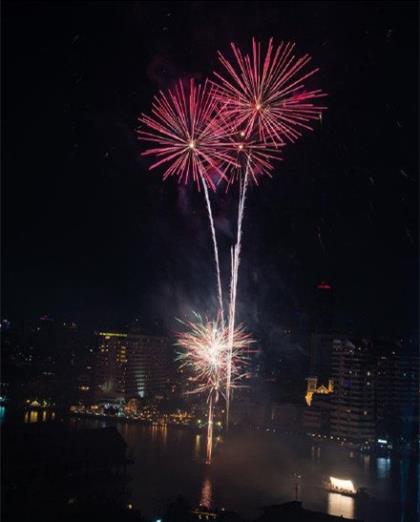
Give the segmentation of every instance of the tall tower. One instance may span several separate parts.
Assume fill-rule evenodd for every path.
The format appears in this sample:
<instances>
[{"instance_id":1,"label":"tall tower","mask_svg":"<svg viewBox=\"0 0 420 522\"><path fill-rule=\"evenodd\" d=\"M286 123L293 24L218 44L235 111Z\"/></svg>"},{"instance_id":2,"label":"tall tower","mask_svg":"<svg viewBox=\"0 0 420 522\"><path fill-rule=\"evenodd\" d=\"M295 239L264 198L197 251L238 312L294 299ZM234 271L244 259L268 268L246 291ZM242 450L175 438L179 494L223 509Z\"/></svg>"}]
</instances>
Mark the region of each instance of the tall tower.
<instances>
[{"instance_id":1,"label":"tall tower","mask_svg":"<svg viewBox=\"0 0 420 522\"><path fill-rule=\"evenodd\" d=\"M319 334L324 334L331 333L333 326L333 289L330 283L323 281L316 286L314 301L314 312L313 316L314 320L314 325L313 330Z\"/></svg>"},{"instance_id":2,"label":"tall tower","mask_svg":"<svg viewBox=\"0 0 420 522\"><path fill-rule=\"evenodd\" d=\"M126 390L126 398L144 398L151 399L164 396L172 382L174 365L173 360L173 352L167 337L146 335L136 330L130 331L127 339L128 345L128 360Z\"/></svg>"},{"instance_id":3,"label":"tall tower","mask_svg":"<svg viewBox=\"0 0 420 522\"><path fill-rule=\"evenodd\" d=\"M343 338L334 340L332 358L332 376L334 381L333 406L331 417L331 435L345 441L356 443L371 442L375 436L375 397L374 374L374 360L371 343L364 339L350 339Z\"/></svg>"},{"instance_id":4,"label":"tall tower","mask_svg":"<svg viewBox=\"0 0 420 522\"><path fill-rule=\"evenodd\" d=\"M95 356L94 371L94 395L96 400L103 398L123 398L125 394L126 384L126 374L128 358L127 333L121 332L100 332L96 334L98 342Z\"/></svg>"}]
</instances>

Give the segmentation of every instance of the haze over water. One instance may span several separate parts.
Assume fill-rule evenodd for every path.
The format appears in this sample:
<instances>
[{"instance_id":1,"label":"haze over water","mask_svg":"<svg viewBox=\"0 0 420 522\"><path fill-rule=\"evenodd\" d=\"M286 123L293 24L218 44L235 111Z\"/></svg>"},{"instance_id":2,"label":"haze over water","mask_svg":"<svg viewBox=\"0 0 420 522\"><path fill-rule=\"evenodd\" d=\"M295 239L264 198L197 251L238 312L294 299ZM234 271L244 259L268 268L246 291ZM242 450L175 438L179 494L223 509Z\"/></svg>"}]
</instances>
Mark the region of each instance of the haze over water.
<instances>
[{"instance_id":1,"label":"haze over water","mask_svg":"<svg viewBox=\"0 0 420 522\"><path fill-rule=\"evenodd\" d=\"M192 506L203 504L210 507L231 509L246 517L257 516L265 505L290 501L295 498L294 472L302 475L299 497L305 508L320 511L347 518L359 518L369 522L380 520L388 522L402 520L397 504L407 494L413 494L418 466L409 466L409 461L405 459L368 456L345 449L321 445L273 432L252 431L244 433L232 431L228 437L220 436L216 442L213 465L204 465L205 451L205 434L173 426L161 427L94 419L70 419L73 425L83 427L100 427L115 425L127 443L129 456L136 460L129 470L132 480L130 484L132 503L148 516L160 516L164 505L181 495L188 499ZM352 479L357 487L366 486L372 498L364 501L326 492L323 487L323 480L331 476ZM411 498L413 509L413 521L416 501Z\"/></svg>"}]
</instances>

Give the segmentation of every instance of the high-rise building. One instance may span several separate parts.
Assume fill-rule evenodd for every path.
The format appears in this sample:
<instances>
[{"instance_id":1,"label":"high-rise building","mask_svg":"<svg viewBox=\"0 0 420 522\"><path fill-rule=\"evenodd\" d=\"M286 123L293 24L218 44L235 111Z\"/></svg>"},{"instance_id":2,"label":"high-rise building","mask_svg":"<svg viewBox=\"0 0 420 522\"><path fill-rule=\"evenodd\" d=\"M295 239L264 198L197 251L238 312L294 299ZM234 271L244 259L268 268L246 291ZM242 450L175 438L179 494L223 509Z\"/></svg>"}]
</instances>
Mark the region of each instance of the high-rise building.
<instances>
[{"instance_id":1,"label":"high-rise building","mask_svg":"<svg viewBox=\"0 0 420 522\"><path fill-rule=\"evenodd\" d=\"M126 377L128 357L127 337L127 333L119 332L97 332L98 345L96 349L94 368L94 395L96 400L106 398L124 398L126 389Z\"/></svg>"},{"instance_id":2,"label":"high-rise building","mask_svg":"<svg viewBox=\"0 0 420 522\"><path fill-rule=\"evenodd\" d=\"M328 282L322 281L316 287L314 295L314 303L313 324L314 330L318 333L329 333L333 328L333 288Z\"/></svg>"},{"instance_id":3,"label":"high-rise building","mask_svg":"<svg viewBox=\"0 0 420 522\"><path fill-rule=\"evenodd\" d=\"M394 340L350 338L343 336L316 336L312 338L311 355L311 375L307 380L307 392L305 397L308 407L304 412L303 423L306 432L332 436L337 439L357 443L370 442L375 439L394 441L402 435L407 440L412 439L418 419L418 405L419 383L418 376L419 360L416 349ZM331 416L329 422L324 421L327 415ZM323 375L323 379L319 380L318 375Z\"/></svg>"},{"instance_id":4,"label":"high-rise building","mask_svg":"<svg viewBox=\"0 0 420 522\"><path fill-rule=\"evenodd\" d=\"M126 384L126 398L144 398L151 399L164 396L173 382L174 376L174 363L173 351L170 345L168 338L157 336L145 335L135 330L129 333L127 338L128 350L128 360Z\"/></svg>"},{"instance_id":5,"label":"high-rise building","mask_svg":"<svg viewBox=\"0 0 420 522\"><path fill-rule=\"evenodd\" d=\"M409 436L409 432L415 430L418 422L419 386L419 358L416 350L402 341L397 343L381 341L377 359L376 374L376 393L377 399L376 403L377 437L386 440L394 440L398 436Z\"/></svg>"},{"instance_id":6,"label":"high-rise building","mask_svg":"<svg viewBox=\"0 0 420 522\"><path fill-rule=\"evenodd\" d=\"M334 381L334 390L332 399L331 420L331 435L342 440L354 443L372 442L375 437L375 405L374 360L372 343L364 339L343 339L334 339L332 354L332 377Z\"/></svg>"},{"instance_id":7,"label":"high-rise building","mask_svg":"<svg viewBox=\"0 0 420 522\"><path fill-rule=\"evenodd\" d=\"M332 397L333 399L332 393L326 393L315 393L311 399L310 407L305 408L303 412L302 421L303 428L306 433L323 437L329 437L331 433L331 413L333 406Z\"/></svg>"},{"instance_id":8,"label":"high-rise building","mask_svg":"<svg viewBox=\"0 0 420 522\"><path fill-rule=\"evenodd\" d=\"M309 372L310 377L316 378L318 385L323 384L327 386L328 382L332 375L332 359L333 341L338 336L331 333L314 333L310 336L309 349L310 353Z\"/></svg>"}]
</instances>

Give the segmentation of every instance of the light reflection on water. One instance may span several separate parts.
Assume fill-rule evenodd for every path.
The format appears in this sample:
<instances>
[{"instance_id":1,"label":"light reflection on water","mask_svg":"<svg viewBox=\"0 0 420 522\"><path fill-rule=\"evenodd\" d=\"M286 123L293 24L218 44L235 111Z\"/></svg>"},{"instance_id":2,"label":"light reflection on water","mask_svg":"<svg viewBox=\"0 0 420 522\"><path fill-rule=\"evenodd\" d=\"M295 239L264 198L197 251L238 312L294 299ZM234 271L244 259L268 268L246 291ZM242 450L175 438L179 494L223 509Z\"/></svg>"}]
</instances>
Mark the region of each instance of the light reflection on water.
<instances>
[{"instance_id":1,"label":"light reflection on water","mask_svg":"<svg viewBox=\"0 0 420 522\"><path fill-rule=\"evenodd\" d=\"M390 457L380 457L376 459L377 472L378 478L383 479L390 477L391 461Z\"/></svg>"},{"instance_id":2,"label":"light reflection on water","mask_svg":"<svg viewBox=\"0 0 420 522\"><path fill-rule=\"evenodd\" d=\"M197 434L195 435L194 444L194 451L193 456L194 454L194 460L197 461L201 460L201 434Z\"/></svg>"},{"instance_id":3,"label":"light reflection on water","mask_svg":"<svg viewBox=\"0 0 420 522\"><path fill-rule=\"evenodd\" d=\"M209 509L213 508L212 503L212 484L211 480L209 476L206 476L203 482L201 493L200 505L203 506L207 507Z\"/></svg>"},{"instance_id":4,"label":"light reflection on water","mask_svg":"<svg viewBox=\"0 0 420 522\"><path fill-rule=\"evenodd\" d=\"M25 411L23 420L25 424L32 424L41 422L45 423L51 421L55 419L55 412L45 409L43 410L29 410Z\"/></svg>"},{"instance_id":5,"label":"light reflection on water","mask_svg":"<svg viewBox=\"0 0 420 522\"><path fill-rule=\"evenodd\" d=\"M319 460L321 456L321 448L318 446L311 446L310 455L311 453L311 460Z\"/></svg>"},{"instance_id":6,"label":"light reflection on water","mask_svg":"<svg viewBox=\"0 0 420 522\"><path fill-rule=\"evenodd\" d=\"M338 447L312 444L296 438L270 433L230 433L228 437L218 438L214 453L214 462L210 468L204 464L205 433L171 426L156 426L112 421L100 418L92 419L71 417L66 421L75 428L97 428L115 425L127 443L128 455L135 460L129 471L132 479L130 485L132 504L149 516L160 513L161 507L182 494L193 505L209 505L214 508L225 506L240 513L247 519L259 515L261 506L290 501L296 496L292 476L297 472L302 476L299 498L305 508L347 518L355 517L370 522L378 520L376 510L378 504L383 514L381 522L390 522L396 519L389 514L385 500L395 501L399 499L401 465L399 460L358 454L351 458L348 451ZM323 487L323 481L330 476L351 478L357 487L365 485L375 498L375 508L369 507L367 512L362 510L359 499L326 492ZM53 412L25 411L25 423L44 422L53 419Z\"/></svg>"},{"instance_id":7,"label":"light reflection on water","mask_svg":"<svg viewBox=\"0 0 420 522\"><path fill-rule=\"evenodd\" d=\"M350 519L354 517L355 507L355 501L353 497L343 495L336 493L328 492L328 503L327 510L328 514L336 516L342 516Z\"/></svg>"},{"instance_id":8,"label":"light reflection on water","mask_svg":"<svg viewBox=\"0 0 420 522\"><path fill-rule=\"evenodd\" d=\"M370 455L363 455L362 458L363 466L365 470L369 470L370 464Z\"/></svg>"}]
</instances>

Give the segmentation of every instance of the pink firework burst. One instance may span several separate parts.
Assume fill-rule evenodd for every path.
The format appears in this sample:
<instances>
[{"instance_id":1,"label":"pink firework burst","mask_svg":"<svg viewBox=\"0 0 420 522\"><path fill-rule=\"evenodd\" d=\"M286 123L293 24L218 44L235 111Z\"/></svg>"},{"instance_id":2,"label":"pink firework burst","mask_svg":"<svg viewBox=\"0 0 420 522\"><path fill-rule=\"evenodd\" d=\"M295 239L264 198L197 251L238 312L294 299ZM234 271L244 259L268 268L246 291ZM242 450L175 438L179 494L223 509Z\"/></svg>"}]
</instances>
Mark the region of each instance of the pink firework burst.
<instances>
[{"instance_id":1,"label":"pink firework burst","mask_svg":"<svg viewBox=\"0 0 420 522\"><path fill-rule=\"evenodd\" d=\"M149 167L149 171L160 166L164 167L163 179L173 176L177 177L179 181L186 183L191 177L200 188L200 179L215 191L216 185L212 178L224 178L228 167L233 161L229 149L224 143L226 139L226 130L221 126L218 116L220 109L220 105L210 82L206 81L203 85L196 84L192 78L186 86L182 81L178 81L173 90L169 90L165 93L161 91L154 97L151 116L142 114L138 121L146 127L141 127L137 132L139 140L150 142L155 145L143 152L143 156L156 156L156 161Z\"/></svg>"},{"instance_id":2,"label":"pink firework burst","mask_svg":"<svg viewBox=\"0 0 420 522\"><path fill-rule=\"evenodd\" d=\"M308 53L298 59L293 53L295 44L283 42L274 49L273 38L269 40L268 47L264 58L262 60L261 43L252 39L252 55L244 54L233 42L231 46L236 60L232 63L219 52L219 59L225 70L225 75L215 72L218 82L214 83L219 101L223 104L226 117L236 125L237 129L243 132L246 139L256 134L261 142L271 142L276 145L282 144L284 140L294 141L300 136L303 129L313 130L309 122L319 119L325 107L316 105L317 100L326 95L320 90L306 90L305 81L317 72L317 68L306 71L306 67L311 59Z\"/></svg>"}]
</instances>

